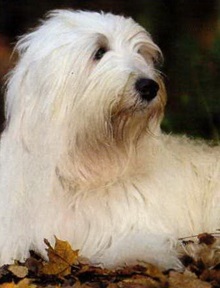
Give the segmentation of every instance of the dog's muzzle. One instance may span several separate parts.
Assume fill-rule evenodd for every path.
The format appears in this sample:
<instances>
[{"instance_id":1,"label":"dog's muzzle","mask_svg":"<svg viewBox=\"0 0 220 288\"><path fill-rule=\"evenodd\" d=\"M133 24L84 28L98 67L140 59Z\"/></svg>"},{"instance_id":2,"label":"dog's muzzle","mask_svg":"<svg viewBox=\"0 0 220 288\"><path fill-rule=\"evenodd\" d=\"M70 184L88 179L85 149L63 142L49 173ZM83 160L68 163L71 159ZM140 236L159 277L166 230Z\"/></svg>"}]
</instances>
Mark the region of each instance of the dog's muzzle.
<instances>
[{"instance_id":1,"label":"dog's muzzle","mask_svg":"<svg viewBox=\"0 0 220 288\"><path fill-rule=\"evenodd\" d=\"M155 98L159 89L159 85L154 80L147 78L141 78L136 81L135 86L136 91L138 92L142 100L145 100L149 102Z\"/></svg>"}]
</instances>

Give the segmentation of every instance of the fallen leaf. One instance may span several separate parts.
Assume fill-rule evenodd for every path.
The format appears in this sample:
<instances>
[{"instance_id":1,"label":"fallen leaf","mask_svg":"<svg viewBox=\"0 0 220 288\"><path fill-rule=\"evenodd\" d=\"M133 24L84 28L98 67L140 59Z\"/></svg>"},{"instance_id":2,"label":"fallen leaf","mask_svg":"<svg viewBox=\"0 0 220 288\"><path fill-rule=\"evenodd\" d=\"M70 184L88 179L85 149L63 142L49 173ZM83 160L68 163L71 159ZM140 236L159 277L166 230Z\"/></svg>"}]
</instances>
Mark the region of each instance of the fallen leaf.
<instances>
[{"instance_id":1,"label":"fallen leaf","mask_svg":"<svg viewBox=\"0 0 220 288\"><path fill-rule=\"evenodd\" d=\"M185 275L181 273L172 271L171 273L170 271L169 283L169 287L172 288L208 288L212 288L212 286L211 284L200 280L190 276L191 275Z\"/></svg>"},{"instance_id":2,"label":"fallen leaf","mask_svg":"<svg viewBox=\"0 0 220 288\"><path fill-rule=\"evenodd\" d=\"M19 282L16 286L16 288L37 288L37 285L33 284L32 285L32 281L30 279L26 278L24 279L23 279L20 281Z\"/></svg>"},{"instance_id":3,"label":"fallen leaf","mask_svg":"<svg viewBox=\"0 0 220 288\"><path fill-rule=\"evenodd\" d=\"M69 243L66 241L62 241L58 239L55 236L55 245L54 249L46 239L44 241L48 248L46 249L48 254L49 262L44 265L41 270L42 273L48 275L55 275L59 277L63 277L68 275L71 273L71 269L72 265L74 265L78 264L78 251L74 251L71 247Z\"/></svg>"},{"instance_id":4,"label":"fallen leaf","mask_svg":"<svg viewBox=\"0 0 220 288\"><path fill-rule=\"evenodd\" d=\"M16 288L16 284L13 282L9 283L5 283L0 285L0 288Z\"/></svg>"},{"instance_id":5,"label":"fallen leaf","mask_svg":"<svg viewBox=\"0 0 220 288\"><path fill-rule=\"evenodd\" d=\"M6 267L7 267L7 265L3 265L5 266L0 267L0 281L1 279L1 278L9 273Z\"/></svg>"},{"instance_id":6,"label":"fallen leaf","mask_svg":"<svg viewBox=\"0 0 220 288\"><path fill-rule=\"evenodd\" d=\"M119 284L123 284L118 286L121 286L119 287L136 288L140 287L155 288L161 288L166 286L162 286L161 283L152 278L148 277L143 277L137 276L132 278L124 280Z\"/></svg>"},{"instance_id":7,"label":"fallen leaf","mask_svg":"<svg viewBox=\"0 0 220 288\"><path fill-rule=\"evenodd\" d=\"M220 286L220 270L205 270L200 277L201 280L205 281L209 281L211 279L212 281L216 281Z\"/></svg>"},{"instance_id":8,"label":"fallen leaf","mask_svg":"<svg viewBox=\"0 0 220 288\"><path fill-rule=\"evenodd\" d=\"M78 281L71 287L74 288L91 288L91 286L86 284L82 284Z\"/></svg>"},{"instance_id":9,"label":"fallen leaf","mask_svg":"<svg viewBox=\"0 0 220 288\"><path fill-rule=\"evenodd\" d=\"M29 257L27 260L26 258L25 265L28 269L31 273L32 272L37 275L42 268L43 264L42 263L42 259L41 261L36 259L32 257Z\"/></svg>"},{"instance_id":10,"label":"fallen leaf","mask_svg":"<svg viewBox=\"0 0 220 288\"><path fill-rule=\"evenodd\" d=\"M207 233L203 233L198 235L199 243L200 244L205 243L203 244L210 245L211 245L215 243L216 242L216 238L212 235Z\"/></svg>"},{"instance_id":11,"label":"fallen leaf","mask_svg":"<svg viewBox=\"0 0 220 288\"><path fill-rule=\"evenodd\" d=\"M28 268L24 266L14 265L10 265L8 268L9 271L13 273L13 275L14 275L19 278L23 278L27 276L28 274Z\"/></svg>"}]
</instances>

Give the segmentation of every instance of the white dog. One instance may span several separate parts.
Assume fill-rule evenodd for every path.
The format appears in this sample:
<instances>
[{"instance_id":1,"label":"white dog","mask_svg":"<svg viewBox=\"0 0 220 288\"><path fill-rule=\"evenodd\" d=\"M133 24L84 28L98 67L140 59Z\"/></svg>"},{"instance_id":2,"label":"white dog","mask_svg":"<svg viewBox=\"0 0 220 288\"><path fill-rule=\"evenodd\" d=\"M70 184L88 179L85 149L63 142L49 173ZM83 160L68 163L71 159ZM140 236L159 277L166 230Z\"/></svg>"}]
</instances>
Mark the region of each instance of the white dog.
<instances>
[{"instance_id":1,"label":"white dog","mask_svg":"<svg viewBox=\"0 0 220 288\"><path fill-rule=\"evenodd\" d=\"M176 245L178 238L204 232L215 232L220 226L220 148L211 148L202 143L191 142L186 137L175 137L163 134L160 129L166 98L164 87L159 73L154 66L161 54L159 49L145 30L131 19L109 14L73 11L53 11L40 27L20 39L16 48L21 58L9 78L6 95L6 127L1 138L0 159L0 264L7 263L28 257L29 249L45 253L44 237L52 242L55 235L59 238L67 241L95 264L102 264L108 267L114 267L142 260L156 263L163 267L177 267L179 263Z\"/></svg>"}]
</instances>

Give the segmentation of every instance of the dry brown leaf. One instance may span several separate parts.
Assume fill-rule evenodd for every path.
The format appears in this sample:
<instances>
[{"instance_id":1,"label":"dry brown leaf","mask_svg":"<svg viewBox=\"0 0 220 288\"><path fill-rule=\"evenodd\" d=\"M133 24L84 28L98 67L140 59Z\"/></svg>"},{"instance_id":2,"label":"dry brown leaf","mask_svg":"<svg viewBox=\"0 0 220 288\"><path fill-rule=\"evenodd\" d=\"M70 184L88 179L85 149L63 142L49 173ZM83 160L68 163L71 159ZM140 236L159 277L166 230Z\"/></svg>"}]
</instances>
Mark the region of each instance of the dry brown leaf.
<instances>
[{"instance_id":1,"label":"dry brown leaf","mask_svg":"<svg viewBox=\"0 0 220 288\"><path fill-rule=\"evenodd\" d=\"M214 280L220 287L220 270L210 270L206 269L202 274L200 277L201 280L205 281L209 281L211 278L213 282Z\"/></svg>"},{"instance_id":2,"label":"dry brown leaf","mask_svg":"<svg viewBox=\"0 0 220 288\"><path fill-rule=\"evenodd\" d=\"M26 259L25 264L24 262L25 266L26 267L27 267L29 271L34 273L34 274L38 275L39 271L41 270L43 266L42 262L43 262L42 260L38 260L32 257L28 257L30 258Z\"/></svg>"},{"instance_id":3,"label":"dry brown leaf","mask_svg":"<svg viewBox=\"0 0 220 288\"><path fill-rule=\"evenodd\" d=\"M66 241L62 241L58 239L55 236L55 245L54 249L46 239L44 241L48 248L46 249L48 254L49 262L44 265L41 270L42 273L48 275L55 275L59 277L63 277L69 275L71 272L71 266L74 265L78 264L78 251L74 251L71 247L69 243Z\"/></svg>"},{"instance_id":4,"label":"dry brown leaf","mask_svg":"<svg viewBox=\"0 0 220 288\"><path fill-rule=\"evenodd\" d=\"M153 278L157 278L160 282L160 284L161 282L164 286L165 284L167 280L166 281L166 276L163 274L159 268L151 264L146 264L146 274Z\"/></svg>"},{"instance_id":5,"label":"dry brown leaf","mask_svg":"<svg viewBox=\"0 0 220 288\"><path fill-rule=\"evenodd\" d=\"M35 288L38 286L34 284L33 285L30 279L26 278L24 279L23 279L20 281L19 282L16 286L16 288Z\"/></svg>"},{"instance_id":6,"label":"dry brown leaf","mask_svg":"<svg viewBox=\"0 0 220 288\"><path fill-rule=\"evenodd\" d=\"M198 235L199 244L202 244L203 243L207 245L211 245L215 243L216 242L216 238L212 235L207 233L203 233Z\"/></svg>"},{"instance_id":7,"label":"dry brown leaf","mask_svg":"<svg viewBox=\"0 0 220 288\"><path fill-rule=\"evenodd\" d=\"M85 284L81 284L78 280L72 287L73 288L91 288L91 287L88 283L88 285L84 283Z\"/></svg>"},{"instance_id":8,"label":"dry brown leaf","mask_svg":"<svg viewBox=\"0 0 220 288\"><path fill-rule=\"evenodd\" d=\"M190 240L186 241L184 240L179 242L178 251L180 259L185 267L194 272L197 270L197 274L201 274L205 268L211 269L220 263L220 239L212 234L204 233L196 236L195 237L194 241Z\"/></svg>"},{"instance_id":9,"label":"dry brown leaf","mask_svg":"<svg viewBox=\"0 0 220 288\"><path fill-rule=\"evenodd\" d=\"M157 281L152 278L148 277L144 276L146 277L141 276L143 277L136 277L124 280L119 284L122 284L118 286L122 287L120 286L125 287L136 288L140 287L155 288L160 288L164 287Z\"/></svg>"},{"instance_id":10,"label":"dry brown leaf","mask_svg":"<svg viewBox=\"0 0 220 288\"><path fill-rule=\"evenodd\" d=\"M191 275L185 275L181 273L177 272L172 272L170 273L169 282L169 287L172 288L208 288L212 288L212 285L206 282L204 282L200 280L190 276Z\"/></svg>"},{"instance_id":11,"label":"dry brown leaf","mask_svg":"<svg viewBox=\"0 0 220 288\"><path fill-rule=\"evenodd\" d=\"M153 279L157 279L158 282L165 286L166 285L167 277L163 274L159 268L152 264L146 263L142 263L142 265L128 266L118 272L118 274L130 275L140 275L149 277Z\"/></svg>"},{"instance_id":12,"label":"dry brown leaf","mask_svg":"<svg viewBox=\"0 0 220 288\"><path fill-rule=\"evenodd\" d=\"M9 271L13 273L13 275L14 275L19 278L23 278L27 276L28 274L28 268L24 266L14 265L10 265L8 268Z\"/></svg>"}]
</instances>

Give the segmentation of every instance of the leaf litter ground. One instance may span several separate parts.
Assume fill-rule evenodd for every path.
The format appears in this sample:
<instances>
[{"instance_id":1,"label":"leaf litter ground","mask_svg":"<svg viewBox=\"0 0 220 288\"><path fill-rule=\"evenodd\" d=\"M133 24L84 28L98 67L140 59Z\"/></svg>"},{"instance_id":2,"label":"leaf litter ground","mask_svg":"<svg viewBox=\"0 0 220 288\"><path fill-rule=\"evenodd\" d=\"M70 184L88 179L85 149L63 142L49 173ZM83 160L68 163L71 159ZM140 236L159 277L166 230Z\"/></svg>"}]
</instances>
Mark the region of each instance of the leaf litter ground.
<instances>
[{"instance_id":1,"label":"leaf litter ground","mask_svg":"<svg viewBox=\"0 0 220 288\"><path fill-rule=\"evenodd\" d=\"M12 265L5 265L0 268L0 288L35 288L42 287L57 288L55 287L67 288L71 287L80 288L145 288L220 288L220 234L208 234L204 233L187 239L180 239L179 249L182 263L185 267L184 271L180 272L174 270L162 271L157 267L151 264L145 263L141 263L141 265L129 266L120 269L110 270L92 266L87 262L79 257L78 251L74 251L68 242L55 238L55 244L54 248L46 239L45 243L47 247L48 261L43 259L33 251L30 251L30 256L23 264L17 261Z\"/></svg>"}]
</instances>

